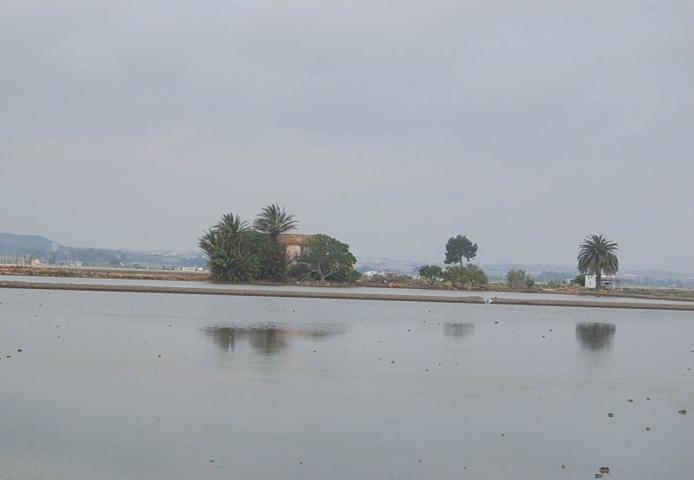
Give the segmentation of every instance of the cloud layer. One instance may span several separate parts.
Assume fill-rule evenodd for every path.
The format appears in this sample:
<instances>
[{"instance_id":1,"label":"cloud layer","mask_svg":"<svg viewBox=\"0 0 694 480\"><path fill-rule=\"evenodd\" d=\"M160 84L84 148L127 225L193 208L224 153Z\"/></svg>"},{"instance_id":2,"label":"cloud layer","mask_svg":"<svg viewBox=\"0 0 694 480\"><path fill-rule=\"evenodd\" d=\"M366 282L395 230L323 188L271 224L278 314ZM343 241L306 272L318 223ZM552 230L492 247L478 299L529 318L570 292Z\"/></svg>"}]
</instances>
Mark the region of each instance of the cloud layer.
<instances>
[{"instance_id":1,"label":"cloud layer","mask_svg":"<svg viewBox=\"0 0 694 480\"><path fill-rule=\"evenodd\" d=\"M694 230L694 195L690 186L694 173L694 3L688 1L640 2L626 1L329 1L61 1L8 1L0 4L0 88L4 95L0 112L1 230L47 235L67 244L145 249L156 248L192 249L200 232L229 209L249 218L268 202L279 202L298 215L303 232L328 232L351 244L356 255L434 261L443 259L443 244L452 234L465 233L480 244L479 261L573 263L578 242L587 233L604 233L619 242L623 266L694 270L691 240Z\"/></svg>"}]
</instances>

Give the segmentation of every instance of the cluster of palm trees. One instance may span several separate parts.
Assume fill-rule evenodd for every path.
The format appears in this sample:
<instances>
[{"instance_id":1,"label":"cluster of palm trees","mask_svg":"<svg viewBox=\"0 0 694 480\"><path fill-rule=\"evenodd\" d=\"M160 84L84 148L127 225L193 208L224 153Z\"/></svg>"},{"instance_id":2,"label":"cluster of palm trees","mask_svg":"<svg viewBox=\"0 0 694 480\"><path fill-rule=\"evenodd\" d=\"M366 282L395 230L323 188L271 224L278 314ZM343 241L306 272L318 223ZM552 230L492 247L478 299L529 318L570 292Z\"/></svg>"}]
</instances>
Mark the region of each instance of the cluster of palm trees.
<instances>
[{"instance_id":1,"label":"cluster of palm trees","mask_svg":"<svg viewBox=\"0 0 694 480\"><path fill-rule=\"evenodd\" d=\"M258 214L251 227L237 215L230 213L223 215L219 222L206 231L199 241L199 246L207 256L213 280L220 281L250 281L258 279L274 280L276 281L285 279L289 262L284 245L279 244L279 238L282 233L295 229L298 223L293 214L287 213L285 209L275 204L266 207Z\"/></svg>"}]
</instances>

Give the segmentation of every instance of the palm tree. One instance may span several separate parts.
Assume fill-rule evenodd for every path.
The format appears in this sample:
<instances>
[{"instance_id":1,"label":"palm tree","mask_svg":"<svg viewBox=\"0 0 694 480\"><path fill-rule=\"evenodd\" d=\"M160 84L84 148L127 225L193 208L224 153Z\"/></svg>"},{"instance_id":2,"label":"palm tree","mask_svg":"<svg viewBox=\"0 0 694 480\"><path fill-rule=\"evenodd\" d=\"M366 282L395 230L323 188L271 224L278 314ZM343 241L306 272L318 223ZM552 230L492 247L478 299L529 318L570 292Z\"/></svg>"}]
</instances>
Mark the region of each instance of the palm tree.
<instances>
[{"instance_id":1,"label":"palm tree","mask_svg":"<svg viewBox=\"0 0 694 480\"><path fill-rule=\"evenodd\" d=\"M249 262L250 254L248 242L245 237L248 232L248 225L236 215L230 213L222 216L221 220L206 232L199 240L199 246L206 254L208 258L212 275L215 280L227 281L232 280L250 280L253 275L253 267Z\"/></svg>"},{"instance_id":2,"label":"palm tree","mask_svg":"<svg viewBox=\"0 0 694 480\"><path fill-rule=\"evenodd\" d=\"M617 255L617 243L606 239L603 235L590 235L584 239L579 248L578 261L578 268L581 273L596 274L596 289L600 289L602 273L613 275L617 273L619 267Z\"/></svg>"},{"instance_id":3,"label":"palm tree","mask_svg":"<svg viewBox=\"0 0 694 480\"><path fill-rule=\"evenodd\" d=\"M295 229L298 223L293 214L288 214L284 208L280 208L278 204L273 204L264 208L255 220L253 225L256 230L269 234L274 244L276 244L280 234Z\"/></svg>"},{"instance_id":4,"label":"palm tree","mask_svg":"<svg viewBox=\"0 0 694 480\"><path fill-rule=\"evenodd\" d=\"M215 227L219 231L225 235L231 237L236 236L248 230L248 226L247 222L241 220L239 216L232 213L229 213L222 216L220 220Z\"/></svg>"}]
</instances>

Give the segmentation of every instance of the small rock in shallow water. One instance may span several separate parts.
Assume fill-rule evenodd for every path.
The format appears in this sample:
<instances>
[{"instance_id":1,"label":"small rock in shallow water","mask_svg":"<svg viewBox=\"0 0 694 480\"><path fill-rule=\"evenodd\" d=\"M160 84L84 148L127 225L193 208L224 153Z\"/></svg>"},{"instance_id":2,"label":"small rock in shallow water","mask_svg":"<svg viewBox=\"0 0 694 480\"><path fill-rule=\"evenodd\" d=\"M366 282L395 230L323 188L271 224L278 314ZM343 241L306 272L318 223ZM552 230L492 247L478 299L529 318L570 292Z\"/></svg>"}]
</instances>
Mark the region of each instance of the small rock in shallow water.
<instances>
[{"instance_id":1,"label":"small rock in shallow water","mask_svg":"<svg viewBox=\"0 0 694 480\"><path fill-rule=\"evenodd\" d=\"M610 412L611 413L609 413L606 415L610 418L613 418L614 416L614 414Z\"/></svg>"},{"instance_id":2,"label":"small rock in shallow water","mask_svg":"<svg viewBox=\"0 0 694 480\"><path fill-rule=\"evenodd\" d=\"M688 414L687 413L687 410L683 409L681 410L679 410L678 413L684 415Z\"/></svg>"},{"instance_id":3,"label":"small rock in shallow water","mask_svg":"<svg viewBox=\"0 0 694 480\"><path fill-rule=\"evenodd\" d=\"M608 467L600 467L599 472L602 474L609 474L610 472L610 468Z\"/></svg>"},{"instance_id":4,"label":"small rock in shallow water","mask_svg":"<svg viewBox=\"0 0 694 480\"><path fill-rule=\"evenodd\" d=\"M650 431L652 429L650 427L646 426L645 429L646 431Z\"/></svg>"}]
</instances>

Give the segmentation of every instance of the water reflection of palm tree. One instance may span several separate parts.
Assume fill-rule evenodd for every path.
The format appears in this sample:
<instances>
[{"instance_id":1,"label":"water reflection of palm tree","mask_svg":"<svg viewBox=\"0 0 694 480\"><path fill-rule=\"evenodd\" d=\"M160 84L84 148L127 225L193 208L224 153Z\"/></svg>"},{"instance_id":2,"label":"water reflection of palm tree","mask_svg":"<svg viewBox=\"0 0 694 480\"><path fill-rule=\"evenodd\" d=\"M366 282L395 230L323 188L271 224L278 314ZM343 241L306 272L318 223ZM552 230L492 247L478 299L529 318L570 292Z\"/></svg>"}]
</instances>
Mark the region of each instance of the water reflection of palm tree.
<instances>
[{"instance_id":1,"label":"water reflection of palm tree","mask_svg":"<svg viewBox=\"0 0 694 480\"><path fill-rule=\"evenodd\" d=\"M224 352L234 350L238 342L246 340L257 351L269 355L277 353L287 348L292 337L308 337L318 339L340 334L345 331L344 326L336 325L290 327L275 325L265 325L257 327L210 327L203 330Z\"/></svg>"},{"instance_id":2,"label":"water reflection of palm tree","mask_svg":"<svg viewBox=\"0 0 694 480\"><path fill-rule=\"evenodd\" d=\"M584 348L592 350L598 350L607 348L611 348L613 338L617 329L614 324L593 322L591 323L579 323L576 327L576 335L577 339Z\"/></svg>"},{"instance_id":3,"label":"water reflection of palm tree","mask_svg":"<svg viewBox=\"0 0 694 480\"><path fill-rule=\"evenodd\" d=\"M474 323L467 323L449 322L444 324L444 332L445 336L460 338L472 334L474 331Z\"/></svg>"},{"instance_id":4,"label":"water reflection of palm tree","mask_svg":"<svg viewBox=\"0 0 694 480\"><path fill-rule=\"evenodd\" d=\"M277 328L264 328L262 329L251 329L248 335L250 345L258 351L268 355L276 353L284 349L288 346L287 337L291 336L288 331Z\"/></svg>"}]
</instances>

